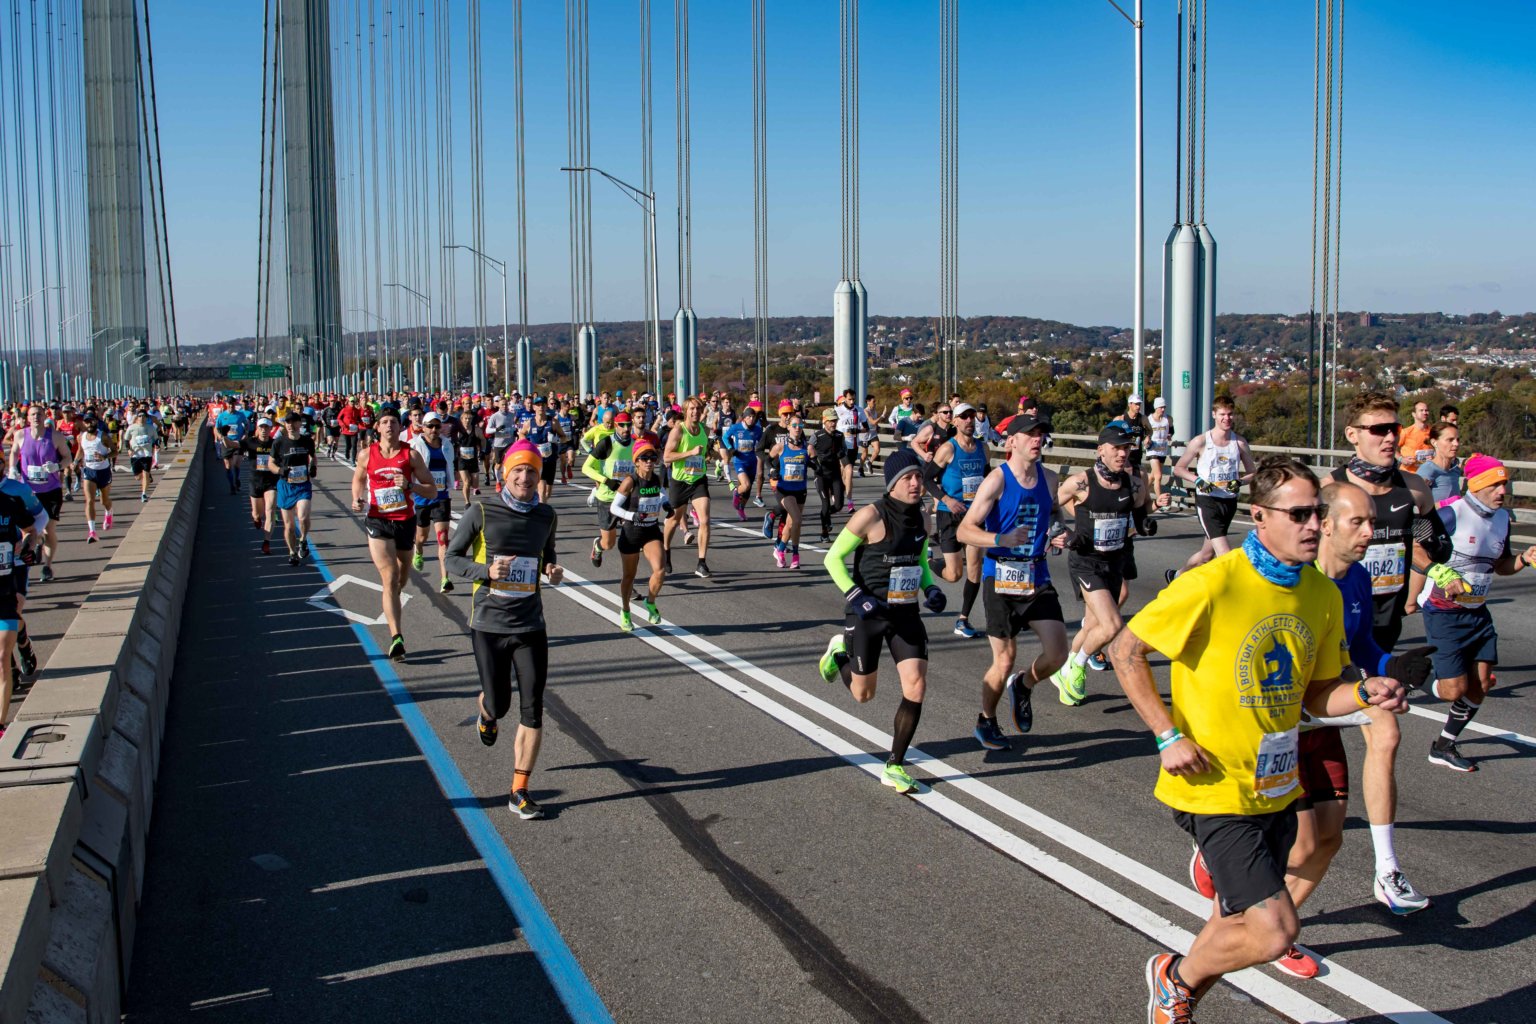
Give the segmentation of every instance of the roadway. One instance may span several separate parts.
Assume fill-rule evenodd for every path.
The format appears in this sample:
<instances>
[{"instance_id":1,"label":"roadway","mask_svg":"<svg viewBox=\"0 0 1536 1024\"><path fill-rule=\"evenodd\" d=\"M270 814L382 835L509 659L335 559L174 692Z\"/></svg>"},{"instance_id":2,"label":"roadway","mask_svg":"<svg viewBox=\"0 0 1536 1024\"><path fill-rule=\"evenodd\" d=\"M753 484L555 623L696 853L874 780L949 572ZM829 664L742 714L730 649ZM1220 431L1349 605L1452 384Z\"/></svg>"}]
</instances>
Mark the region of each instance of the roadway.
<instances>
[{"instance_id":1,"label":"roadway","mask_svg":"<svg viewBox=\"0 0 1536 1024\"><path fill-rule=\"evenodd\" d=\"M1185 876L1190 846L1152 795L1154 747L1109 674L1090 675L1090 699L1073 710L1038 690L1035 731L1009 752L981 752L970 735L987 644L951 635L952 616L926 617L933 643L929 695L910 761L932 792L903 798L876 781L896 702L893 673L865 707L817 677L814 663L842 610L811 543L799 573L776 570L756 524L716 519L711 582L674 574L661 598L664 629L616 630L616 554L595 570L586 559L594 522L578 487L555 488L568 581L543 597L553 643L543 751L532 788L552 820L521 823L506 810L512 727L492 750L474 735L475 671L466 636L468 587L437 595L435 563L413 578L405 611L409 661L394 668L379 656L384 627L352 625L379 611L362 532L348 505L348 468L328 463L319 476L314 535L319 562L292 569L280 555L262 559L241 498L227 497L211 461L170 707L126 1016L127 1021L528 1020L605 1019L657 1021L1126 1021L1144 1019L1146 957L1196 931L1206 909ZM1404 722L1398 850L1407 874L1435 906L1398 920L1371 899L1372 851L1356 797L1342 854L1304 915L1303 944L1327 958L1324 978L1300 983L1269 968L1244 973L1202 1003L1200 1021L1343 1020L1480 1023L1526 1020L1536 984L1536 860L1529 795L1536 780L1536 713L1524 696L1536 675L1536 642L1518 610L1532 606L1536 584L1521 576L1496 582L1494 612L1505 631L1501 684L1475 724L1518 736L1469 732L1462 746L1483 768L1463 776L1424 762L1442 708L1425 700ZM1156 538L1139 541L1139 605L1193 545L1191 519L1169 517ZM1357 792L1362 743L1348 735ZM861 500L878 493L875 480L858 480Z\"/></svg>"}]
</instances>

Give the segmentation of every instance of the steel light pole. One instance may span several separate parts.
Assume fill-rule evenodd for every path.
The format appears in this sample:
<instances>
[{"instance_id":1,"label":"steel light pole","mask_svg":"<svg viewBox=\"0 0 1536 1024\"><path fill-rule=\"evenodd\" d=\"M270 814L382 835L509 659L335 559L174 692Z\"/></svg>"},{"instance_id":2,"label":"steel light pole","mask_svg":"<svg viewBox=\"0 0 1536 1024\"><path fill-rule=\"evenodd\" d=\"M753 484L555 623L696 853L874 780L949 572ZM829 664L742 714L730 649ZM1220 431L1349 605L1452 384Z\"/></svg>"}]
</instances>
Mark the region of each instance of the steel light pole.
<instances>
[{"instance_id":1,"label":"steel light pole","mask_svg":"<svg viewBox=\"0 0 1536 1024\"><path fill-rule=\"evenodd\" d=\"M97 330L88 340L86 346L88 350L93 348L95 340L103 334L108 332L112 328L108 327ZM102 368L103 373L105 370L105 359L104 357ZM103 383L97 379L94 383Z\"/></svg>"},{"instance_id":2,"label":"steel light pole","mask_svg":"<svg viewBox=\"0 0 1536 1024\"><path fill-rule=\"evenodd\" d=\"M21 367L21 340L19 328L19 319L21 311L33 300L50 290L63 290L63 285L52 285L41 288L26 296L13 302L12 313L12 332L17 344L17 358L18 372ZM45 339L45 369L46 363L47 348Z\"/></svg>"},{"instance_id":3,"label":"steel light pole","mask_svg":"<svg viewBox=\"0 0 1536 1024\"><path fill-rule=\"evenodd\" d=\"M1134 133L1134 264L1134 323L1132 395L1142 396L1145 334L1145 265L1144 162L1143 37L1144 31L1143 0L1135 0L1134 15L1129 14L1114 0L1107 0L1134 28L1134 111L1135 128Z\"/></svg>"},{"instance_id":4,"label":"steel light pole","mask_svg":"<svg viewBox=\"0 0 1536 1024\"><path fill-rule=\"evenodd\" d=\"M508 309L507 296L507 268L505 263L483 253L471 246L463 244L444 245L443 249L463 249L469 251L495 268L502 278L503 286L502 290L503 328L502 334L504 361L504 393L511 394L510 353L507 332Z\"/></svg>"},{"instance_id":5,"label":"steel light pole","mask_svg":"<svg viewBox=\"0 0 1536 1024\"><path fill-rule=\"evenodd\" d=\"M425 295L402 283L387 283L383 287L393 287L402 289L425 303L427 312L427 378L429 391L432 387L432 381L435 374L434 364L435 360L432 331L433 303L430 295Z\"/></svg>"},{"instance_id":6,"label":"steel light pole","mask_svg":"<svg viewBox=\"0 0 1536 1024\"><path fill-rule=\"evenodd\" d=\"M662 392L661 347L659 321L659 269L657 261L656 218L656 196L654 192L647 193L599 168L592 166L562 167L562 171L575 173L596 172L611 182L648 214L650 223L649 244L652 273L651 290L651 305L653 317L653 392L659 396Z\"/></svg>"},{"instance_id":7,"label":"steel light pole","mask_svg":"<svg viewBox=\"0 0 1536 1024\"><path fill-rule=\"evenodd\" d=\"M347 312L360 313L379 322L383 330L387 333L389 324L385 318L360 307L352 307ZM358 373L363 375L364 371L360 345L358 341ZM380 345L376 362L377 368L382 368L383 362L382 345Z\"/></svg>"}]
</instances>

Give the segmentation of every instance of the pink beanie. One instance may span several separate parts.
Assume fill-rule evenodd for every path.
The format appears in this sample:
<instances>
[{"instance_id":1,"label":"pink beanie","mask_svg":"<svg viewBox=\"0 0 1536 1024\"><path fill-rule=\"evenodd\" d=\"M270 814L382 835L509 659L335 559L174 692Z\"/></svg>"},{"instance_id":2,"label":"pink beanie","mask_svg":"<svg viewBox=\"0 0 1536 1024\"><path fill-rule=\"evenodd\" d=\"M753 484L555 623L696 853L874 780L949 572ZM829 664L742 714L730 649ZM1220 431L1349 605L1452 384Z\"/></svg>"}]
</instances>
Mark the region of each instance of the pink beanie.
<instances>
[{"instance_id":1,"label":"pink beanie","mask_svg":"<svg viewBox=\"0 0 1536 1024\"><path fill-rule=\"evenodd\" d=\"M1466 460L1463 467L1463 473L1466 480L1468 493L1479 490L1510 480L1508 470L1498 459L1481 453L1475 453Z\"/></svg>"}]
</instances>

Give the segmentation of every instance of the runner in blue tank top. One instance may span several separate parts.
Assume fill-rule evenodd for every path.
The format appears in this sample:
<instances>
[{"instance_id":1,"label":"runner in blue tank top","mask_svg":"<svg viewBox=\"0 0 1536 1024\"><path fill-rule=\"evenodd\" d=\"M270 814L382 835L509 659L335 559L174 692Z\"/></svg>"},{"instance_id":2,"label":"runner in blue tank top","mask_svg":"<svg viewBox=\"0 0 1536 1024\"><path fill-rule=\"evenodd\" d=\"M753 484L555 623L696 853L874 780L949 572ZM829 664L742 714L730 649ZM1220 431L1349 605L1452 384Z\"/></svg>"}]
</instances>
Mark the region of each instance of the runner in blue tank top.
<instances>
[{"instance_id":1,"label":"runner in blue tank top","mask_svg":"<svg viewBox=\"0 0 1536 1024\"><path fill-rule=\"evenodd\" d=\"M1005 690L1009 693L1014 722L1020 733L1028 733L1032 726L1031 690L1060 667L1068 652L1063 613L1044 558L1052 520L1059 516L1056 476L1039 462L1051 429L1050 420L1023 413L1011 419L1004 441L1007 460L984 479L958 530L959 541L983 553L982 596L993 663L983 678L981 708L973 734L984 749L1009 749L1010 744L997 723L996 708ZM1014 672L1018 634L1028 626L1040 641L1041 651L1024 671ZM1063 545L1064 534L1053 542L1058 549Z\"/></svg>"},{"instance_id":2,"label":"runner in blue tank top","mask_svg":"<svg viewBox=\"0 0 1536 1024\"><path fill-rule=\"evenodd\" d=\"M961 402L952 406L956 434L937 446L923 473L925 488L936 501L935 529L937 544L943 558L942 579L953 583L964 578L961 611L952 631L957 635L970 638L980 635L969 625L969 616L981 586L982 551L974 546L968 550L958 538L957 530L988 471L987 443L975 434L976 412L971 405Z\"/></svg>"}]
</instances>

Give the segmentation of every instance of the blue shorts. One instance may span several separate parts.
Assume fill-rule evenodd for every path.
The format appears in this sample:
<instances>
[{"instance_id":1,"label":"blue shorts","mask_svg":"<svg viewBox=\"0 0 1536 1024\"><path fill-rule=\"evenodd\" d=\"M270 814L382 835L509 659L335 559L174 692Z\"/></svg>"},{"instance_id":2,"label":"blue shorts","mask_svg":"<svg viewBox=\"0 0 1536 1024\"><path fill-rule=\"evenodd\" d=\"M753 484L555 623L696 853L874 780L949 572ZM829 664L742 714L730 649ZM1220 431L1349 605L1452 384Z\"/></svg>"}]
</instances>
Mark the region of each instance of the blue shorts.
<instances>
[{"instance_id":1,"label":"blue shorts","mask_svg":"<svg viewBox=\"0 0 1536 1024\"><path fill-rule=\"evenodd\" d=\"M113 469L109 466L101 469L83 468L83 474L85 480L100 488L104 488L111 485L113 478Z\"/></svg>"},{"instance_id":2,"label":"blue shorts","mask_svg":"<svg viewBox=\"0 0 1536 1024\"><path fill-rule=\"evenodd\" d=\"M734 455L731 460L733 474L744 474L750 479L755 478L758 464L757 456L748 456Z\"/></svg>"},{"instance_id":3,"label":"blue shorts","mask_svg":"<svg viewBox=\"0 0 1536 1024\"><path fill-rule=\"evenodd\" d=\"M294 509L300 501L312 501L312 488L310 484L295 485L279 479L276 490L276 507L281 510Z\"/></svg>"},{"instance_id":4,"label":"blue shorts","mask_svg":"<svg viewBox=\"0 0 1536 1024\"><path fill-rule=\"evenodd\" d=\"M1475 609L1441 609L1426 605L1423 611L1424 627L1427 642L1437 647L1431 658L1437 678L1446 679L1470 675L1477 661L1494 665L1498 662L1497 635L1491 614L1486 607Z\"/></svg>"},{"instance_id":5,"label":"blue shorts","mask_svg":"<svg viewBox=\"0 0 1536 1024\"><path fill-rule=\"evenodd\" d=\"M0 619L0 632L20 632L20 619Z\"/></svg>"}]
</instances>

